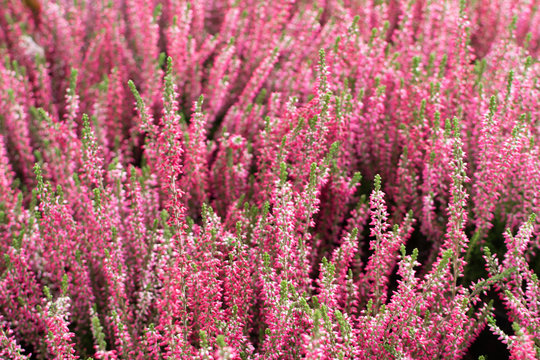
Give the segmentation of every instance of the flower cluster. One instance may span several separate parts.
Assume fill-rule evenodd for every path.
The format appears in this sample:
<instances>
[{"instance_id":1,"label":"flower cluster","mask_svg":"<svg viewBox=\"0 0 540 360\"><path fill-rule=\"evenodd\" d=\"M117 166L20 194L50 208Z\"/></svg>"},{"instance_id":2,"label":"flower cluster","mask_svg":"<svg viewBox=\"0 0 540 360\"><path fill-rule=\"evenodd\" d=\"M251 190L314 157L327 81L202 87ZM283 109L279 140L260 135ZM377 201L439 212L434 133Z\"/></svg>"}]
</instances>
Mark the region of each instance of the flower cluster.
<instances>
[{"instance_id":1,"label":"flower cluster","mask_svg":"<svg viewBox=\"0 0 540 360\"><path fill-rule=\"evenodd\" d=\"M138 0L98 1L0 0L0 358L15 359L466 359L483 354L473 349L485 338L499 341L512 359L540 358L540 224L534 215L540 213L540 15L538 0L423 1L283 0Z\"/></svg>"}]
</instances>

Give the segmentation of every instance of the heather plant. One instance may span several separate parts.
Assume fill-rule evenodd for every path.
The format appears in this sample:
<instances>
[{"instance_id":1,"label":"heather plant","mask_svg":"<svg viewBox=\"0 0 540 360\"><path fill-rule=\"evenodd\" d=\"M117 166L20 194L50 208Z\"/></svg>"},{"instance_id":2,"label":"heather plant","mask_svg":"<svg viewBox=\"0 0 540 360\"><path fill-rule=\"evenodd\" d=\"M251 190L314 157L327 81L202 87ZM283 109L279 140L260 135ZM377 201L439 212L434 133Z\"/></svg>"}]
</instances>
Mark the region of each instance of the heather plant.
<instances>
[{"instance_id":1,"label":"heather plant","mask_svg":"<svg viewBox=\"0 0 540 360\"><path fill-rule=\"evenodd\" d=\"M540 358L540 225L538 221L540 185L540 4L537 0L355 1L160 0L140 1L0 0L0 359L467 359L504 354L513 359Z\"/></svg>"}]
</instances>

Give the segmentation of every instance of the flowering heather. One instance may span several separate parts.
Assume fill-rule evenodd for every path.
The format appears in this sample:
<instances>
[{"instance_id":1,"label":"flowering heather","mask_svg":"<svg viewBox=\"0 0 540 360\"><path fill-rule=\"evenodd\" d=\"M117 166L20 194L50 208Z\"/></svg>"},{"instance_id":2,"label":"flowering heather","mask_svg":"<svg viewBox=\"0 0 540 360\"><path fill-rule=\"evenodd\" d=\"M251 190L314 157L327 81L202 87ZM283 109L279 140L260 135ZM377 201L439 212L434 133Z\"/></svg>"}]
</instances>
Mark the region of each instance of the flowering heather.
<instances>
[{"instance_id":1,"label":"flowering heather","mask_svg":"<svg viewBox=\"0 0 540 360\"><path fill-rule=\"evenodd\" d=\"M117 0L0 0L0 359L472 359L501 356L513 359L540 358L540 223L534 214L540 214L540 0L273 0Z\"/></svg>"}]
</instances>

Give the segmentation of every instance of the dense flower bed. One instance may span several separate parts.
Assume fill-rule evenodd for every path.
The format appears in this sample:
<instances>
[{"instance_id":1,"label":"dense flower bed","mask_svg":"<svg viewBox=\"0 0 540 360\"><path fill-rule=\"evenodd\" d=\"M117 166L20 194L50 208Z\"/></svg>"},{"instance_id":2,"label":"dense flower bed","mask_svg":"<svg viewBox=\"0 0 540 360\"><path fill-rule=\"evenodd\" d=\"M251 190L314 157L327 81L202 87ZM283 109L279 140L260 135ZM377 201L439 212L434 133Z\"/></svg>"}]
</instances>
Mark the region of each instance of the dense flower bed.
<instances>
[{"instance_id":1,"label":"dense flower bed","mask_svg":"<svg viewBox=\"0 0 540 360\"><path fill-rule=\"evenodd\" d=\"M540 209L540 2L536 0L373 0L147 0L0 0L0 358L11 359L444 359L472 358L479 335L501 340L512 359L533 359L540 355L539 222L534 218Z\"/></svg>"}]
</instances>

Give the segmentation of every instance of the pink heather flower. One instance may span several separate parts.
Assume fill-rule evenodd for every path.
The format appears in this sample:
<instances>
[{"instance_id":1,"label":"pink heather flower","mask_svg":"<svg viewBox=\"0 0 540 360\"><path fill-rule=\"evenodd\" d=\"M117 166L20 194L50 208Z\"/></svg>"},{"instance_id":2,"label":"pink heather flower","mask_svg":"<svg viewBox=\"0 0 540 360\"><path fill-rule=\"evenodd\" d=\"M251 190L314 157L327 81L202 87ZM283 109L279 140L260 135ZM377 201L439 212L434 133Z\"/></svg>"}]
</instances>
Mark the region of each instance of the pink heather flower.
<instances>
[{"instance_id":1,"label":"pink heather flower","mask_svg":"<svg viewBox=\"0 0 540 360\"><path fill-rule=\"evenodd\" d=\"M522 334L517 336L512 343L510 347L510 359L515 360L529 360L536 359L538 354L537 347L534 340L532 336L525 331Z\"/></svg>"},{"instance_id":2,"label":"pink heather flower","mask_svg":"<svg viewBox=\"0 0 540 360\"><path fill-rule=\"evenodd\" d=\"M29 355L25 355L23 350L17 342L13 335L13 330L11 330L6 322L0 317L0 356L3 357L15 360L29 359Z\"/></svg>"},{"instance_id":3,"label":"pink heather flower","mask_svg":"<svg viewBox=\"0 0 540 360\"><path fill-rule=\"evenodd\" d=\"M76 335L69 331L66 320L69 316L69 300L64 297L60 297L53 302L49 302L43 310L47 313L45 322L47 334L46 339L49 353L55 358L64 359L78 359L79 357L75 355L75 350L71 340Z\"/></svg>"},{"instance_id":4,"label":"pink heather flower","mask_svg":"<svg viewBox=\"0 0 540 360\"><path fill-rule=\"evenodd\" d=\"M371 236L376 238L370 242L370 248L373 252L368 261L364 269L365 273L361 279L360 291L363 296L375 300L375 308L386 302L386 298L388 277L393 269L396 261L397 251L404 243L409 235L413 219L410 218L406 219L402 227L395 226L393 231L389 233L388 215L384 199L384 195L381 189L381 179L379 175L375 176L375 188L370 198L371 212Z\"/></svg>"}]
</instances>

